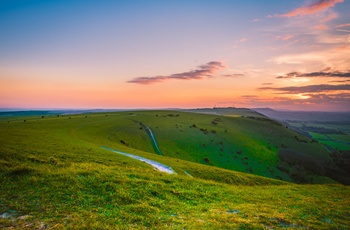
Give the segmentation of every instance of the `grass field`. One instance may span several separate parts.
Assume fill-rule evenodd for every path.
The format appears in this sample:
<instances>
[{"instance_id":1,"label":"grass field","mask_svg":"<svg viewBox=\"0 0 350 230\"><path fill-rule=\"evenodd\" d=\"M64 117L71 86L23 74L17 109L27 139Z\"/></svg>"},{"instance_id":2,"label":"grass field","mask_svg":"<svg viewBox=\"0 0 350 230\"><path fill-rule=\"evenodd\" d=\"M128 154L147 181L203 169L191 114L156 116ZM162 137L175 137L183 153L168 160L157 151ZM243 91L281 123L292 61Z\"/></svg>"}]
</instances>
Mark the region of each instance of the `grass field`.
<instances>
[{"instance_id":1,"label":"grass field","mask_svg":"<svg viewBox=\"0 0 350 230\"><path fill-rule=\"evenodd\" d=\"M350 126L349 122L313 122L307 121L300 122L294 121L292 122L288 122L288 126L289 125L298 129L306 133L319 142L331 149L345 151L350 151Z\"/></svg>"},{"instance_id":2,"label":"grass field","mask_svg":"<svg viewBox=\"0 0 350 230\"><path fill-rule=\"evenodd\" d=\"M344 134L322 134L311 132L308 133L313 137L313 138L321 143L334 149L341 150L350 150L350 135Z\"/></svg>"},{"instance_id":3,"label":"grass field","mask_svg":"<svg viewBox=\"0 0 350 230\"><path fill-rule=\"evenodd\" d=\"M0 197L0 228L9 229L131 229L149 228L162 229L277 229L281 228L300 229L304 228L319 229L348 229L350 225L350 188L336 183L327 177L311 174L315 182L333 182L334 184L297 185L286 181L292 181L289 175L276 169L276 165L279 161L276 154L279 149L305 150L308 155L324 160L328 156L324 149L316 143L300 141L303 137L280 125L269 120L244 117L229 117L188 113L176 111L136 111L132 112L104 113L57 116L36 116L0 118ZM170 175L154 170L151 166L131 158L106 150L100 147L105 146L151 159L172 167L178 174ZM164 155L160 156L156 154L148 134L139 123L141 122L151 128ZM283 177L284 181L273 179L278 176ZM193 176L188 176L185 171Z\"/></svg>"}]
</instances>

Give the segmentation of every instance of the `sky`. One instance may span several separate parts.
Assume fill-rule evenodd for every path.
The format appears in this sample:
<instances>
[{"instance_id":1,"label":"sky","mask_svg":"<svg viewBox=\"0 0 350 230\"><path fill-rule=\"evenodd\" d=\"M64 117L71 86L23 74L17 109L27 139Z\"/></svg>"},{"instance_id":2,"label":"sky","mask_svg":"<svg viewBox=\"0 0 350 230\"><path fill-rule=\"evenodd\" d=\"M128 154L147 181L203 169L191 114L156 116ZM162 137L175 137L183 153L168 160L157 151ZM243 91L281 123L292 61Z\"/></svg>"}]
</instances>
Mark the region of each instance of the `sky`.
<instances>
[{"instance_id":1,"label":"sky","mask_svg":"<svg viewBox=\"0 0 350 230\"><path fill-rule=\"evenodd\" d=\"M90 109L178 108L244 107L249 108L268 107L281 110L332 111L350 111L350 0L166 0L136 1L132 0L0 0L0 108L54 109L59 108Z\"/></svg>"}]
</instances>

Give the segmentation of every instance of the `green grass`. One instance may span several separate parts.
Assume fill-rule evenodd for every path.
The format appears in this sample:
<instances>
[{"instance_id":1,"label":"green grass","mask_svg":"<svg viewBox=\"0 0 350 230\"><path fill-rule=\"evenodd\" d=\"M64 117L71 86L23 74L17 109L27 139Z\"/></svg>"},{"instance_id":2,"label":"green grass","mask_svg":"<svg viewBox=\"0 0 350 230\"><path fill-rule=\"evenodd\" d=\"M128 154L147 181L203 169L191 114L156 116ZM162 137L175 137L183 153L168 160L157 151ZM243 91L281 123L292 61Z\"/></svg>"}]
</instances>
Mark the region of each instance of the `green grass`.
<instances>
[{"instance_id":1,"label":"green grass","mask_svg":"<svg viewBox=\"0 0 350 230\"><path fill-rule=\"evenodd\" d=\"M339 141L350 143L350 135L338 134L328 134L328 136L334 140Z\"/></svg>"},{"instance_id":2,"label":"green grass","mask_svg":"<svg viewBox=\"0 0 350 230\"><path fill-rule=\"evenodd\" d=\"M341 150L350 150L350 135L342 134L322 134L311 132L308 133L313 137L313 138L321 143L334 149Z\"/></svg>"},{"instance_id":3,"label":"green grass","mask_svg":"<svg viewBox=\"0 0 350 230\"><path fill-rule=\"evenodd\" d=\"M159 146L163 154L170 157L198 163L211 165L232 170L251 173L272 178L277 178L289 181L293 180L285 173L280 171L275 167L280 163L276 153L281 149L286 149L290 148L297 152L302 152L308 155L323 161L330 160L327 151L320 145L307 140L309 143L299 142L305 138L273 121L266 119L254 119L246 117L229 117L213 115L192 113L187 113L176 111L142 111L140 112L125 113L117 117L111 118L116 125L114 127L99 125L101 131L109 132L109 139L115 142L122 140L126 142L129 148L155 153L147 134L137 122L141 122L151 128L157 140ZM77 131L81 137L86 135L92 127L86 127ZM214 125L213 122L216 119L220 119ZM89 134L89 138L94 137Z\"/></svg>"},{"instance_id":4,"label":"green grass","mask_svg":"<svg viewBox=\"0 0 350 230\"><path fill-rule=\"evenodd\" d=\"M346 151L350 151L350 126L348 122L318 122L304 121L296 122L298 121L292 122L288 121L288 124L293 127L304 132L325 146L329 149Z\"/></svg>"},{"instance_id":5,"label":"green grass","mask_svg":"<svg viewBox=\"0 0 350 230\"><path fill-rule=\"evenodd\" d=\"M213 140L218 142L222 141L225 149L235 148L229 144L243 142L251 147L244 149L242 143L242 154L248 154L249 149L257 150L266 144L271 147L265 149L261 157L273 162L279 142L288 145L298 143L284 136L278 139L278 133L266 142L264 135L281 129L287 134L291 131L282 127L249 118L223 118L216 126L209 123L218 116L186 113L182 113L177 117L164 116L170 111L144 111L101 114L74 115L59 117L55 116L35 117L14 117L0 120L0 215L7 218L0 218L0 228L35 229L46 227L50 229L136 229L144 228L159 229L258 229L275 228L348 229L350 225L350 187L341 185L298 185L273 179L206 165L190 154L198 148L194 143ZM149 165L101 148L100 146L106 146L155 160L172 167L178 174L170 175L156 171ZM133 120L140 121L151 127L165 156L160 156L155 153L147 133ZM196 123L199 128L215 129L217 134L204 134L197 128L190 128L186 125ZM180 132L193 141L182 139L177 144L166 140L181 136ZM216 160L213 154L209 156L214 165L224 161ZM220 148L215 144L209 148L208 152ZM259 159L260 154L248 156ZM194 177L186 176L185 170ZM175 154L181 151L187 150L182 154ZM123 139L127 145L120 143ZM250 141L248 135L253 135Z\"/></svg>"},{"instance_id":6,"label":"green grass","mask_svg":"<svg viewBox=\"0 0 350 230\"><path fill-rule=\"evenodd\" d=\"M261 176L289 181L294 181L287 172L292 170L291 166L282 162L277 155L280 150L292 150L310 157L324 165L331 159L323 146L308 139L290 130L276 122L261 116L236 117L241 114L257 114L254 112L250 113L244 109L238 111L235 116L223 116L175 111L145 111L125 112L102 114L102 113L78 115L35 117L15 117L8 123L4 122L5 127L17 129L32 128L36 132L43 132L42 126L55 130L55 132L45 135L49 138L57 138L65 141L67 147L72 144L89 145L93 148L97 146L104 146L127 152L139 154L148 157L154 157L152 153L156 153L148 134L140 123L150 127L164 156L241 172L246 172ZM305 177L307 182L318 181L329 181L329 179L308 171ZM38 138L42 138L45 134L34 133ZM55 141L48 140L52 146ZM279 170L283 166L284 170Z\"/></svg>"}]
</instances>

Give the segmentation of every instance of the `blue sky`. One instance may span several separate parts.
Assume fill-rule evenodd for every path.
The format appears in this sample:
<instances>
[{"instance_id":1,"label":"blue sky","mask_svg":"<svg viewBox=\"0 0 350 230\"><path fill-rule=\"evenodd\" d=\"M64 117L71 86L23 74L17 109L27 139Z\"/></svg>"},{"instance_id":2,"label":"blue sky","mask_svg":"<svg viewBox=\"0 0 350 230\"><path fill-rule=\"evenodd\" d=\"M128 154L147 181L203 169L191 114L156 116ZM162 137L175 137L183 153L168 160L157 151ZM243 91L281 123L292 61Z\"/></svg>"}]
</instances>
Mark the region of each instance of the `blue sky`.
<instances>
[{"instance_id":1,"label":"blue sky","mask_svg":"<svg viewBox=\"0 0 350 230\"><path fill-rule=\"evenodd\" d=\"M57 108L146 108L235 106L248 107L269 107L285 109L334 110L348 110L350 106L349 82L350 44L348 38L350 34L349 0L326 0L212 1L27 1L2 1L0 3L0 87L0 107Z\"/></svg>"}]
</instances>

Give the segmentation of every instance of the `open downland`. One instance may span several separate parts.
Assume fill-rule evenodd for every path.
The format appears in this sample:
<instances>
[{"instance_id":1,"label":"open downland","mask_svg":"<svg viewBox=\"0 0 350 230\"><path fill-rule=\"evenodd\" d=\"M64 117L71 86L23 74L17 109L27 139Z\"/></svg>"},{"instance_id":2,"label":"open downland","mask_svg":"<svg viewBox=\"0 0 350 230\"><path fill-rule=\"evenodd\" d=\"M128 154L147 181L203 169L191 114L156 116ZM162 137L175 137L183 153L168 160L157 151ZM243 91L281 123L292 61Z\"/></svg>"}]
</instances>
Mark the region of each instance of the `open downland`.
<instances>
[{"instance_id":1,"label":"open downland","mask_svg":"<svg viewBox=\"0 0 350 230\"><path fill-rule=\"evenodd\" d=\"M267 133L273 133L276 129L270 121L236 117L221 117L211 124L218 116L164 111L142 111L101 114L86 114L82 115L8 118L0 120L0 228L31 229L62 229L66 228L77 229L81 228L96 229L132 229L147 228L190 229L255 228L259 229L274 228L289 228L346 229L350 227L350 187L338 184L298 185L270 178L278 175L291 182L289 174L280 173L274 169L272 173L264 168L268 164L273 168L279 143L288 146L297 142L275 136L278 142L266 141L261 133L257 133L253 130L241 131L250 127L255 127ZM134 159L100 148L104 146L144 157L172 167L177 173L176 175L159 172L149 165ZM226 153L249 158L245 160L252 168L252 174L244 173L246 163L241 163L233 168L222 169L224 158L229 159ZM146 131L140 128L139 121L151 128L164 155L157 155ZM310 176L324 182L332 182L328 177ZM263 156L247 154L259 149ZM176 137L180 137L179 142L170 142ZM263 122L269 123L270 129L264 126ZM185 171L189 172L193 177L186 175ZM240 119L238 124L233 119ZM248 135L255 135L251 140ZM214 155L207 155L216 150ZM328 155L321 153L322 158ZM232 171L238 169L243 172ZM210 160L201 160L206 157Z\"/></svg>"},{"instance_id":2,"label":"open downland","mask_svg":"<svg viewBox=\"0 0 350 230\"><path fill-rule=\"evenodd\" d=\"M107 116L100 114L92 115L79 121L71 121L71 123L78 122L82 124L72 132L81 140L131 153L136 150L151 153L158 153L151 140L145 127L149 127L156 138L158 145L164 156L207 165L278 179L286 181L308 183L334 183L334 180L344 183L346 176L336 178L343 173L329 168L332 159L324 146L285 127L279 123L254 112L248 113L245 109L243 114L252 115L247 117L237 116L228 116L204 114L175 111L143 111L112 113ZM337 172L330 175L326 174L332 171Z\"/></svg>"}]
</instances>

